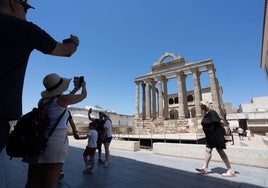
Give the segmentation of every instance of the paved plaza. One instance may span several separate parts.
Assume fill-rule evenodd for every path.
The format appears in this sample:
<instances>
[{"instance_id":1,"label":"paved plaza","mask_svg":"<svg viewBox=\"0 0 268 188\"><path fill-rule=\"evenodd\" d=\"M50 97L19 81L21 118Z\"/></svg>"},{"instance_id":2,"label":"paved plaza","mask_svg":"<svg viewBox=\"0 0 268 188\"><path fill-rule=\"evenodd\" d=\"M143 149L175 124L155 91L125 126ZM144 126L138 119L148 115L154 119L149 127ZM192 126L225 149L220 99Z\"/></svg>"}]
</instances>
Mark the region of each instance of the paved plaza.
<instances>
[{"instance_id":1,"label":"paved plaza","mask_svg":"<svg viewBox=\"0 0 268 188\"><path fill-rule=\"evenodd\" d=\"M83 150L87 140L81 140L77 141L70 137L70 146L68 156L64 166L65 176L63 180L58 183L57 188L84 188L88 187L105 188L138 188L142 187L147 188L214 188L225 188L229 187L240 188L259 188L268 187L268 169L237 165L232 165L236 173L236 177L222 177L221 174L226 171L224 164L212 161L210 164L210 173L207 175L202 175L193 170L202 165L202 160L173 157L153 154L151 150L129 151L111 149L111 163L109 167L104 169L102 165L96 165L93 174L83 174L84 164L82 156ZM0 188L23 188L27 178L27 165L19 159L12 159L11 162L5 152L0 153Z\"/></svg>"}]
</instances>

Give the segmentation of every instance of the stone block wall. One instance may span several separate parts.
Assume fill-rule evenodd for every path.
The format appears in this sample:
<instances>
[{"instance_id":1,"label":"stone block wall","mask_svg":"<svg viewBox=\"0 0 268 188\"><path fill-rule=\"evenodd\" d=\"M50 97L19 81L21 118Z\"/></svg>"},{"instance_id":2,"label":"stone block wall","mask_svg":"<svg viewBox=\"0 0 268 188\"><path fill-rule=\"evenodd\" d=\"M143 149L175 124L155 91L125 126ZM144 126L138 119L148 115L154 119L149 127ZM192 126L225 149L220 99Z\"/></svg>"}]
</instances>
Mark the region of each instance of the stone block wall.
<instances>
[{"instance_id":1,"label":"stone block wall","mask_svg":"<svg viewBox=\"0 0 268 188\"><path fill-rule=\"evenodd\" d=\"M136 126L133 127L133 134L149 135L150 134L170 134L189 133L195 133L200 131L201 127L198 123L199 122L197 119L193 118L192 119L174 120L154 120L150 121L148 120L140 121L136 121Z\"/></svg>"}]
</instances>

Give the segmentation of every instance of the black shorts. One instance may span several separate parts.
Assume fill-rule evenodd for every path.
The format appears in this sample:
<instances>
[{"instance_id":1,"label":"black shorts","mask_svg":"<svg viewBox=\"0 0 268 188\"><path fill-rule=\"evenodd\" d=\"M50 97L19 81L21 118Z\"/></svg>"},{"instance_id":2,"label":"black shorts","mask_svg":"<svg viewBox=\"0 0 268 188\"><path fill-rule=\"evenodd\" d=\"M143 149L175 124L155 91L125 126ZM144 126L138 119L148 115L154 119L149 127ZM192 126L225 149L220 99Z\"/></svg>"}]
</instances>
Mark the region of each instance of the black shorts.
<instances>
[{"instance_id":1,"label":"black shorts","mask_svg":"<svg viewBox=\"0 0 268 188\"><path fill-rule=\"evenodd\" d=\"M111 143L112 137L105 137L104 141L102 142L105 143Z\"/></svg>"},{"instance_id":2,"label":"black shorts","mask_svg":"<svg viewBox=\"0 0 268 188\"><path fill-rule=\"evenodd\" d=\"M93 158L95 154L96 148L86 147L83 153L83 156L91 156L89 157Z\"/></svg>"}]
</instances>

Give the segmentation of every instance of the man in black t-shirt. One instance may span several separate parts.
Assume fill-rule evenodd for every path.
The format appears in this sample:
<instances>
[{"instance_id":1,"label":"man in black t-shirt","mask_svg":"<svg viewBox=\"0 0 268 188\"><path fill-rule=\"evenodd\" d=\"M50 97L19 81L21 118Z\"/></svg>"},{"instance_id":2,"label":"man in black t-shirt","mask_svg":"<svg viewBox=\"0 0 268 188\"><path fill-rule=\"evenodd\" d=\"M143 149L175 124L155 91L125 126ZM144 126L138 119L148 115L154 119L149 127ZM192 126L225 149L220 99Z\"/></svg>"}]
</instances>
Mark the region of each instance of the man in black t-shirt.
<instances>
[{"instance_id":1,"label":"man in black t-shirt","mask_svg":"<svg viewBox=\"0 0 268 188\"><path fill-rule=\"evenodd\" d=\"M19 119L22 114L22 95L24 79L29 57L31 53L35 49L45 54L70 57L76 50L79 44L79 40L78 37L71 35L67 43L58 42L54 39L46 32L36 25L31 22L26 21L26 16L27 10L33 7L27 3L27 0L0 0L0 21L1 25L0 34L0 60L2 67L0 70L0 86L1 90L0 95L0 153L5 146L7 138L9 134L10 125L10 121Z\"/></svg>"}]
</instances>

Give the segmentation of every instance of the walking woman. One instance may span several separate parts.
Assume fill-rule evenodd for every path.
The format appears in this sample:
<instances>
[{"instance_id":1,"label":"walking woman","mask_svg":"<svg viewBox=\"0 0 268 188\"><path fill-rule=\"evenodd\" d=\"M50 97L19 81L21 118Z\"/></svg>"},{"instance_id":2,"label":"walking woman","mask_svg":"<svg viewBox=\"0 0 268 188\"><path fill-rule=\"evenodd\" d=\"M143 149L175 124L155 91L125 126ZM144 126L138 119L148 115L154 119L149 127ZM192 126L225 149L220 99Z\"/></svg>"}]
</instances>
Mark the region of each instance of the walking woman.
<instances>
[{"instance_id":1,"label":"walking woman","mask_svg":"<svg viewBox=\"0 0 268 188\"><path fill-rule=\"evenodd\" d=\"M73 91L68 94L63 94L63 92L67 90L71 79L63 78L54 73L48 75L43 79L43 83L46 89L41 94L42 98L39 103L39 105L46 104L45 108L47 112L50 119L50 123L46 132L47 135L52 128L55 123L60 119L52 135L48 138L47 146L44 152L42 152L40 156L33 159L24 159L25 162L29 163L28 170L28 178L26 188L54 188L58 180L59 175L66 158L68 147L67 121L69 117L69 113L66 109L68 105L75 104L85 99L87 95L86 86L85 82L81 83L81 93L76 95L76 93L80 88L74 87ZM63 114L62 119L58 118Z\"/></svg>"},{"instance_id":2,"label":"walking woman","mask_svg":"<svg viewBox=\"0 0 268 188\"><path fill-rule=\"evenodd\" d=\"M219 116L216 111L210 108L210 104L206 101L201 101L200 104L201 109L205 112L205 114L201 122L206 139L206 146L204 163L202 167L200 168L196 168L197 171L201 173L206 174L209 172L208 167L210 160L212 156L212 149L216 147L216 149L227 168L226 172L222 174L222 176L227 177L235 176L235 172L231 167L228 157L224 151L226 148L225 142L224 135L221 130L221 120Z\"/></svg>"}]
</instances>

